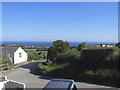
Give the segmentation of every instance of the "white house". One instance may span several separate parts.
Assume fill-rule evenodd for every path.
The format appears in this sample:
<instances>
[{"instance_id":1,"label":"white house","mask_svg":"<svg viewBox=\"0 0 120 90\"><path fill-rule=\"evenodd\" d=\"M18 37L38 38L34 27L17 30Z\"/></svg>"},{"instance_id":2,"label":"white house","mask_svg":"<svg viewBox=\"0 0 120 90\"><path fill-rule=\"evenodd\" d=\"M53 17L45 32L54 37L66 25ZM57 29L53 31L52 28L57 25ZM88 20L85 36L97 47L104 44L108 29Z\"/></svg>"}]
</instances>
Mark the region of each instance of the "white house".
<instances>
[{"instance_id":1,"label":"white house","mask_svg":"<svg viewBox=\"0 0 120 90\"><path fill-rule=\"evenodd\" d=\"M22 62L26 62L28 57L28 54L20 47L2 47L2 54L4 54L14 63L12 64L17 64Z\"/></svg>"},{"instance_id":2,"label":"white house","mask_svg":"<svg viewBox=\"0 0 120 90\"><path fill-rule=\"evenodd\" d=\"M112 44L108 44L108 45L105 46L107 47L114 47L116 46Z\"/></svg>"},{"instance_id":3,"label":"white house","mask_svg":"<svg viewBox=\"0 0 120 90\"><path fill-rule=\"evenodd\" d=\"M95 47L115 47L115 45L113 44L96 44Z\"/></svg>"},{"instance_id":4,"label":"white house","mask_svg":"<svg viewBox=\"0 0 120 90\"><path fill-rule=\"evenodd\" d=\"M102 44L102 47L106 47L106 44Z\"/></svg>"}]
</instances>

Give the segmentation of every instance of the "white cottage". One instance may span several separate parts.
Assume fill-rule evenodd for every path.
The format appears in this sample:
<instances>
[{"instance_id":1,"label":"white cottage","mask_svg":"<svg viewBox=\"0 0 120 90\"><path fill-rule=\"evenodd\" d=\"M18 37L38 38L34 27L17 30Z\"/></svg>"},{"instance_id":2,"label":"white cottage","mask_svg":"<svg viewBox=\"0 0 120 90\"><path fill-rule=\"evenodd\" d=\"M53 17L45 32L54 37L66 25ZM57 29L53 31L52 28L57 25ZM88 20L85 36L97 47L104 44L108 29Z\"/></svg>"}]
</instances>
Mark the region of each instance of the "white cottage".
<instances>
[{"instance_id":1,"label":"white cottage","mask_svg":"<svg viewBox=\"0 0 120 90\"><path fill-rule=\"evenodd\" d=\"M11 61L14 63L12 64L17 64L22 62L26 62L28 57L28 54L20 47L2 47L2 54L6 54Z\"/></svg>"}]
</instances>

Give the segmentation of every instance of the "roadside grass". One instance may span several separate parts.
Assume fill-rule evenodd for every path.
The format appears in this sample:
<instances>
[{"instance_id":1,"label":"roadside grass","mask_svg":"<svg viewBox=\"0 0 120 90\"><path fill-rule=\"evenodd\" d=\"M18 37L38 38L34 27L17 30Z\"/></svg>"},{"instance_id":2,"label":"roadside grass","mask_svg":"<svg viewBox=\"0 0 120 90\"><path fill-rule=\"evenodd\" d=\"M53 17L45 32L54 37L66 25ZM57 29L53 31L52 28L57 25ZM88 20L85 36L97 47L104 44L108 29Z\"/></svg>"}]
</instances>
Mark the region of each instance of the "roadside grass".
<instances>
[{"instance_id":1,"label":"roadside grass","mask_svg":"<svg viewBox=\"0 0 120 90\"><path fill-rule=\"evenodd\" d=\"M39 63L38 65L38 69L42 70L42 73L45 74L57 69L62 69L69 65L69 63L65 63L61 65L54 64L52 65L47 66L42 64L43 63Z\"/></svg>"}]
</instances>

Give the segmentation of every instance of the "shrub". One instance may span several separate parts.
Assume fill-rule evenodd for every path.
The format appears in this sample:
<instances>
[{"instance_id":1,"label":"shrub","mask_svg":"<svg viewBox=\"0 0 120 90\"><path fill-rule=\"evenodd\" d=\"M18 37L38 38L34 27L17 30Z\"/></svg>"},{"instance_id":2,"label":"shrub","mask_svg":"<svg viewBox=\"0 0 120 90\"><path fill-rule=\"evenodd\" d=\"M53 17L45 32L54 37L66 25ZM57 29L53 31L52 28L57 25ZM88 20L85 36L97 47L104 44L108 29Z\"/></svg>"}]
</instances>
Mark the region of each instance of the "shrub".
<instances>
[{"instance_id":1,"label":"shrub","mask_svg":"<svg viewBox=\"0 0 120 90\"><path fill-rule=\"evenodd\" d=\"M80 53L77 49L73 48L74 49L70 49L64 53L57 54L56 58L55 63L60 64L64 64L62 63L69 62L70 64L74 64L78 62L79 59L80 61Z\"/></svg>"},{"instance_id":2,"label":"shrub","mask_svg":"<svg viewBox=\"0 0 120 90\"><path fill-rule=\"evenodd\" d=\"M104 60L110 55L113 53L113 49L89 49L91 50L87 49L85 51L84 49L81 53L81 59L79 64L81 68L86 70L87 69L95 70L103 68L100 66L102 65Z\"/></svg>"}]
</instances>

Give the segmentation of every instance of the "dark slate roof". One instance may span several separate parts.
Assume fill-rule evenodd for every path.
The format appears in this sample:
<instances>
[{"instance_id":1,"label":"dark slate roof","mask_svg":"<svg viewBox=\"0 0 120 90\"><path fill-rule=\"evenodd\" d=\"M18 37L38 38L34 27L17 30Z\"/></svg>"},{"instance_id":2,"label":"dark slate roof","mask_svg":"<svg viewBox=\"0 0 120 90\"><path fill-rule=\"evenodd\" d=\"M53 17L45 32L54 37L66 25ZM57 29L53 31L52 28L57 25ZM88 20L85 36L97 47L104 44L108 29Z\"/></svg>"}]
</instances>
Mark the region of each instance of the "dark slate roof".
<instances>
[{"instance_id":1,"label":"dark slate roof","mask_svg":"<svg viewBox=\"0 0 120 90\"><path fill-rule=\"evenodd\" d=\"M12 54L20 47L2 47L2 53L10 54L10 56L14 56Z\"/></svg>"},{"instance_id":2,"label":"dark slate roof","mask_svg":"<svg viewBox=\"0 0 120 90\"><path fill-rule=\"evenodd\" d=\"M8 53L13 53L20 47L2 47L2 53L5 53L3 52Z\"/></svg>"}]
</instances>

